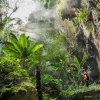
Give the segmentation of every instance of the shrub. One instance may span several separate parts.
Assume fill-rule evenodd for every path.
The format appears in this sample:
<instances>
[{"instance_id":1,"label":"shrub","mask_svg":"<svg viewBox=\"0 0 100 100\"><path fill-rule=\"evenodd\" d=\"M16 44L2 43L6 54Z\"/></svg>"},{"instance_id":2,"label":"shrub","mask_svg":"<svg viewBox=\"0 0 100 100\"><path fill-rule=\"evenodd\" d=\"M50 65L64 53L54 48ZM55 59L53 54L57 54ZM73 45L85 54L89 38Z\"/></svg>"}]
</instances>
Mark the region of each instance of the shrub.
<instances>
[{"instance_id":1,"label":"shrub","mask_svg":"<svg viewBox=\"0 0 100 100\"><path fill-rule=\"evenodd\" d=\"M1 57L0 60L0 78L2 81L0 83L10 84L11 82L12 84L16 81L14 80L20 80L21 82L22 78L25 79L23 78L28 77L28 74L26 70L21 68L20 64L19 66L19 61L13 58Z\"/></svg>"},{"instance_id":2,"label":"shrub","mask_svg":"<svg viewBox=\"0 0 100 100\"><path fill-rule=\"evenodd\" d=\"M42 87L43 93L48 94L48 96L55 98L59 98L59 95L62 88L61 89L61 85L58 79L56 79L53 77L49 75L45 75L43 76L42 77L42 81L41 79L42 85Z\"/></svg>"}]
</instances>

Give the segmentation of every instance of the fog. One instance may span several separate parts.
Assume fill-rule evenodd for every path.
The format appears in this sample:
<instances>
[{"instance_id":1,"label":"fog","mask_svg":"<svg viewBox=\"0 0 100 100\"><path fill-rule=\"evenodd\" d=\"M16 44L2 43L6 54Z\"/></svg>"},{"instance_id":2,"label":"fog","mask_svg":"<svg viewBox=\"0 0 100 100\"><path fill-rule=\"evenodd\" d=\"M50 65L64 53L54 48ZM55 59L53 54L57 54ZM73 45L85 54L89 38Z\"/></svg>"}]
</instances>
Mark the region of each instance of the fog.
<instances>
[{"instance_id":1,"label":"fog","mask_svg":"<svg viewBox=\"0 0 100 100\"><path fill-rule=\"evenodd\" d=\"M32 38L40 38L40 37L44 39L45 35L45 31L49 30L54 27L55 27L55 21L57 18L56 12L54 7L51 9L46 9L43 4L40 0L9 0L10 6L10 7L14 9L15 6L19 7L18 8L11 16L11 18L15 18L18 19L18 18L22 20L22 24L20 26L18 25L14 25L14 26L19 32L20 33L25 32L25 34L30 36ZM12 9L10 9L8 14L10 14L12 11ZM40 23L40 21L45 21L42 23ZM31 20L28 20L29 19Z\"/></svg>"}]
</instances>

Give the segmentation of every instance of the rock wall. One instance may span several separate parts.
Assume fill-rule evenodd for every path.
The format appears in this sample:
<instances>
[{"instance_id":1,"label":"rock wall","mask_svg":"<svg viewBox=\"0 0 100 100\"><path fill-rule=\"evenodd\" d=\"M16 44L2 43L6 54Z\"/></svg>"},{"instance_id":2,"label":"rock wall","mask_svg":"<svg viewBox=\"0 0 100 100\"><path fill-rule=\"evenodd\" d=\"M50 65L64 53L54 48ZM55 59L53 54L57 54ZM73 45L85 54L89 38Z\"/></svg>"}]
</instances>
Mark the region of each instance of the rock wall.
<instances>
[{"instance_id":1,"label":"rock wall","mask_svg":"<svg viewBox=\"0 0 100 100\"><path fill-rule=\"evenodd\" d=\"M0 100L38 100L38 97L37 92L35 88L31 82L27 81L23 81L19 84L15 85L12 86L12 88L8 87L4 87L7 85L3 85L0 91Z\"/></svg>"},{"instance_id":2,"label":"rock wall","mask_svg":"<svg viewBox=\"0 0 100 100\"><path fill-rule=\"evenodd\" d=\"M87 49L89 57L87 64L88 67L90 67L91 72L90 74L93 80L96 80L94 81L99 82L100 80L99 81L100 75L99 76L100 72L100 23L99 16L100 18L99 11L100 9L98 7L100 6L98 6L100 2L99 0L88 0L88 5L89 5L87 10L86 10L89 14L86 20L86 22L84 22L81 24L80 25L81 32L83 33L86 41L87 41L86 44L88 51ZM87 25L90 25L90 29L86 28L89 26Z\"/></svg>"},{"instance_id":3,"label":"rock wall","mask_svg":"<svg viewBox=\"0 0 100 100\"><path fill-rule=\"evenodd\" d=\"M65 5L62 11L61 10L62 15L60 16L62 16L62 20L65 21L65 19L67 20L74 21L72 20L76 17L76 13L80 13L80 8L84 10L82 11L88 12L88 15L86 19L77 26L78 28L78 34L77 38L78 42L80 42L83 47L87 50L87 53L89 57L85 65L86 66L86 70L90 70L89 75L90 73L91 79L91 81L95 80L96 83L100 82L100 74L99 76L100 72L100 0L65 0Z\"/></svg>"}]
</instances>

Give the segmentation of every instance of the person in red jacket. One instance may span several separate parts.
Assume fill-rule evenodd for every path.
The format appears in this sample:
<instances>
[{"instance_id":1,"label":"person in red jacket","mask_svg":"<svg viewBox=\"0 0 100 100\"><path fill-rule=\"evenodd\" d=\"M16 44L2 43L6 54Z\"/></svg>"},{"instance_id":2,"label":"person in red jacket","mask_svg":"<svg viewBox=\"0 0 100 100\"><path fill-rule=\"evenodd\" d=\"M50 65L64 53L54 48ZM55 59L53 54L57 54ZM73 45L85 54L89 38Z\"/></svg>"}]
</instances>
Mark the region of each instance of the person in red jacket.
<instances>
[{"instance_id":1,"label":"person in red jacket","mask_svg":"<svg viewBox=\"0 0 100 100\"><path fill-rule=\"evenodd\" d=\"M89 85L89 77L87 73L88 72L84 72L84 82L87 88Z\"/></svg>"}]
</instances>

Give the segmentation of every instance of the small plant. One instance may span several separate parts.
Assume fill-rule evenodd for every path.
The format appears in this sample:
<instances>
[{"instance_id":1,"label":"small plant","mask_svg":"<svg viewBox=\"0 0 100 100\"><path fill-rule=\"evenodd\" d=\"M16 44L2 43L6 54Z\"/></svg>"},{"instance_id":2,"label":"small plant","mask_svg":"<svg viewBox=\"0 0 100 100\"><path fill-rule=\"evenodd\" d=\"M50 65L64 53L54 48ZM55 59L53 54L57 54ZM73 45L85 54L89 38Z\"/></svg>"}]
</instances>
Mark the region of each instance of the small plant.
<instances>
[{"instance_id":1,"label":"small plant","mask_svg":"<svg viewBox=\"0 0 100 100\"><path fill-rule=\"evenodd\" d=\"M80 10L80 11L76 16L74 19L74 21L76 24L80 24L80 23L84 22L88 15L88 12L84 11L81 9Z\"/></svg>"},{"instance_id":2,"label":"small plant","mask_svg":"<svg viewBox=\"0 0 100 100\"><path fill-rule=\"evenodd\" d=\"M80 85L82 84L82 78L83 74L82 76L83 68L83 66L86 61L88 57L87 55L84 55L81 61L81 63L75 55L73 60L74 62L70 67L69 75L73 84L72 86L70 85L71 86L70 89L75 88Z\"/></svg>"}]
</instances>

